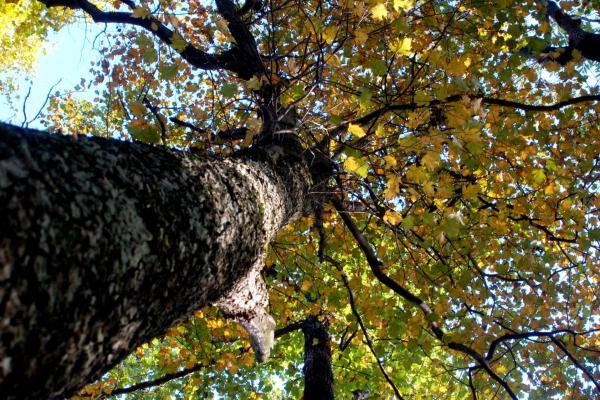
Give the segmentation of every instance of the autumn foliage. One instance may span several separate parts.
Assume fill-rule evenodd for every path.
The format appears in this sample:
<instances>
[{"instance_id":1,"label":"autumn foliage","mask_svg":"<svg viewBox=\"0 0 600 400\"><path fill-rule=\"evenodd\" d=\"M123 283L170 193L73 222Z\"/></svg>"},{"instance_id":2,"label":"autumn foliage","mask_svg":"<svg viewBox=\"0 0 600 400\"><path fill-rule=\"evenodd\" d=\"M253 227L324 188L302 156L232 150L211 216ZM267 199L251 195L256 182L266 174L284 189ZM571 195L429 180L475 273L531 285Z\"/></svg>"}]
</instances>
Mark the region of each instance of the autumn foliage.
<instances>
[{"instance_id":1,"label":"autumn foliage","mask_svg":"<svg viewBox=\"0 0 600 400\"><path fill-rule=\"evenodd\" d=\"M303 0L248 1L233 5L237 11L235 19L212 2L164 0L115 0L92 5L108 19L120 13L129 17L112 21L96 44L102 54L93 68L95 78L78 88L98 92L94 102L73 95L52 98L44 120L48 128L68 133L88 133L175 147L199 154L224 157L255 143L264 126L266 101L277 102L278 119L286 118L306 149L314 149L330 163L313 175L312 207L299 222L285 228L271 245L264 274L270 293L270 311L281 329L315 314L329 321L336 396L345 400L355 390L368 390L373 398L440 399L552 398L589 399L600 394L600 254L600 143L598 62L586 58L543 1ZM298 329L278 336L271 360L257 366L244 331L209 306L135 352L101 380L83 389L76 398L86 399L127 392L133 398L199 398L279 399L299 398L302 391L303 338ZM560 14L582 18L580 30L597 31L598 1L560 1ZM89 18L91 2L46 1L49 7ZM260 64L245 60L236 49L253 44ZM574 56L566 63L556 61L567 48Z\"/></svg>"}]
</instances>

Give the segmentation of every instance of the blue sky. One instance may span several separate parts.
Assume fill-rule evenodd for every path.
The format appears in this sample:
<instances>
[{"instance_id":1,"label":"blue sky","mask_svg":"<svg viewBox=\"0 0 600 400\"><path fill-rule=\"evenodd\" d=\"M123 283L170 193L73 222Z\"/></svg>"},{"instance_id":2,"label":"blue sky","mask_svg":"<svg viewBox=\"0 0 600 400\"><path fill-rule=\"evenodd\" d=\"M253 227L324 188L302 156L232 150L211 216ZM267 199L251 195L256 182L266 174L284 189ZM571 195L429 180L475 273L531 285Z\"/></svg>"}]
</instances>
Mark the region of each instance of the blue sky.
<instances>
[{"instance_id":1,"label":"blue sky","mask_svg":"<svg viewBox=\"0 0 600 400\"><path fill-rule=\"evenodd\" d=\"M31 93L27 101L26 107L28 119L32 118L39 110L52 86L61 80L52 92L58 91L62 93L72 89L80 82L81 78L87 78L91 76L89 72L91 61L97 59L98 53L93 47L93 42L97 35L101 33L105 27L81 20L49 35L44 51L40 51L32 76L24 76L19 79L19 89L17 93L12 94L13 108L9 106L7 96L0 96L0 121L9 122L20 125L23 121L22 109L24 97L31 86ZM39 120L29 126L40 128ZM85 93L81 93L80 97L85 97Z\"/></svg>"}]
</instances>

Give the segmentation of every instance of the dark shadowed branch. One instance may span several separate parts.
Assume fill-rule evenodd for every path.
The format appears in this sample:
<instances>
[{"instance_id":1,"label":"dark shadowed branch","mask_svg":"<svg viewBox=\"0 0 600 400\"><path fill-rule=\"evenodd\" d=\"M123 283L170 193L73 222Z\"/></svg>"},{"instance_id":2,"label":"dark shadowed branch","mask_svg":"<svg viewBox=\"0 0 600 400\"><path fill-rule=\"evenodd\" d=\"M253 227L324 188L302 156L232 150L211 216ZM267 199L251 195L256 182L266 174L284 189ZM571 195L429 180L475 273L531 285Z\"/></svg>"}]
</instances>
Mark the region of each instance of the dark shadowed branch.
<instances>
[{"instance_id":1,"label":"dark shadowed branch","mask_svg":"<svg viewBox=\"0 0 600 400\"><path fill-rule=\"evenodd\" d=\"M132 25L141 27L168 45L174 48L180 55L184 59L194 67L207 70L216 70L223 69L236 73L241 79L249 79L261 70L254 68L249 68L246 52L235 46L220 54L209 54L190 44L183 38L154 17L140 17L128 12L105 12L87 0L39 0L48 7L56 7L60 6L83 11L98 23L111 23Z\"/></svg>"}]
</instances>

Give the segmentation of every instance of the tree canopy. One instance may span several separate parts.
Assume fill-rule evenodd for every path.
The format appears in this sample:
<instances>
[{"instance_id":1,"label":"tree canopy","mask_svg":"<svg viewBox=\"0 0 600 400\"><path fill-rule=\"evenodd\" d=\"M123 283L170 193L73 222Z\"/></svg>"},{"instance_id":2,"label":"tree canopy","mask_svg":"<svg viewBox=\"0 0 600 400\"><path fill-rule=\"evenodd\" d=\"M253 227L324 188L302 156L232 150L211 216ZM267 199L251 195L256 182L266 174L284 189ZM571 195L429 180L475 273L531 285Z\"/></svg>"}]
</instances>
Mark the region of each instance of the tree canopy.
<instances>
[{"instance_id":1,"label":"tree canopy","mask_svg":"<svg viewBox=\"0 0 600 400\"><path fill-rule=\"evenodd\" d=\"M256 364L246 333L215 307L205 307L163 335L143 345L100 380L84 388L75 398L86 399L126 394L132 398L299 398L302 391L303 342L299 323L311 315L328 320L336 397L349 399L354 391L368 391L371 398L442 399L588 399L600 395L600 209L599 36L600 1L358 0L181 1L175 0L41 0L20 11L47 13L54 22L77 15L108 27L96 42L102 57L93 65L94 81L81 83L96 98L52 97L43 121L49 129L69 134L90 134L173 147L206 156L225 157L257 143L268 124L277 125L277 134L294 134L311 154L312 186L303 218L283 229L271 244L263 272L269 294L269 311L277 323L275 347L266 363ZM47 32L48 20L36 16L26 29L0 31L0 45L4 49L7 31L19 47ZM16 10L13 2L3 1L0 10ZM29 52L14 58L28 63Z\"/></svg>"}]
</instances>

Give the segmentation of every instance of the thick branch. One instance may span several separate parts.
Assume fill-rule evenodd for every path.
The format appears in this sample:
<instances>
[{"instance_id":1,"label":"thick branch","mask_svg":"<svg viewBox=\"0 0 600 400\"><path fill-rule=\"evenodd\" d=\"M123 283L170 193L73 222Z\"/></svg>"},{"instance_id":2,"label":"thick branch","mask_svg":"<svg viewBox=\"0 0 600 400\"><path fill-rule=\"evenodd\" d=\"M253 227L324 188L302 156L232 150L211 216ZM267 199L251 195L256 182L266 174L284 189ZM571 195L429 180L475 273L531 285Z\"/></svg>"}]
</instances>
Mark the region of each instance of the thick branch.
<instances>
[{"instance_id":1,"label":"thick branch","mask_svg":"<svg viewBox=\"0 0 600 400\"><path fill-rule=\"evenodd\" d=\"M303 371L305 384L303 398L307 400L334 400L333 375L331 361L330 336L328 330L328 323L319 321L315 316L310 316L302 322L302 331L304 335L304 364Z\"/></svg>"},{"instance_id":2,"label":"thick branch","mask_svg":"<svg viewBox=\"0 0 600 400\"><path fill-rule=\"evenodd\" d=\"M558 60L561 64L565 64L573 58L572 51L577 50L581 52L582 56L590 60L596 61L600 61L600 34L593 33L585 31L581 28L581 20L564 13L555 1L548 1L547 10L548 15L555 20L558 25L568 34L569 46L564 49Z\"/></svg>"},{"instance_id":3,"label":"thick branch","mask_svg":"<svg viewBox=\"0 0 600 400\"><path fill-rule=\"evenodd\" d=\"M127 24L141 27L168 45L173 46L176 39L174 32L157 19L153 17L146 18L140 17L134 17L132 13L124 12L104 12L87 0L39 0L48 7L54 7L61 6L76 10L82 10L92 18L94 22L101 23ZM248 68L245 58L245 53L241 52L239 48L235 47L219 55L215 55L207 53L199 49L188 43L185 43L185 47L181 50L177 44L179 55L193 66L200 69L211 70L224 69L236 73L241 79L250 79L257 71L256 69Z\"/></svg>"}]
</instances>

